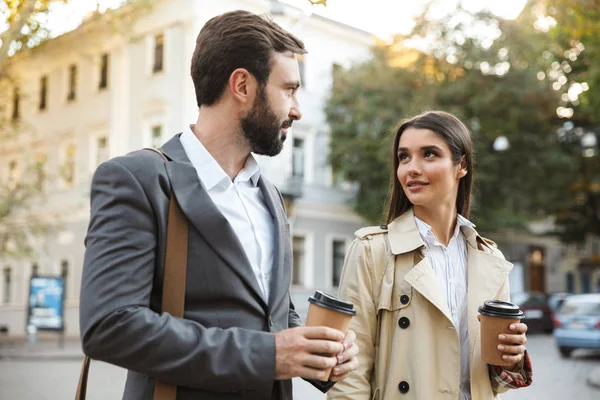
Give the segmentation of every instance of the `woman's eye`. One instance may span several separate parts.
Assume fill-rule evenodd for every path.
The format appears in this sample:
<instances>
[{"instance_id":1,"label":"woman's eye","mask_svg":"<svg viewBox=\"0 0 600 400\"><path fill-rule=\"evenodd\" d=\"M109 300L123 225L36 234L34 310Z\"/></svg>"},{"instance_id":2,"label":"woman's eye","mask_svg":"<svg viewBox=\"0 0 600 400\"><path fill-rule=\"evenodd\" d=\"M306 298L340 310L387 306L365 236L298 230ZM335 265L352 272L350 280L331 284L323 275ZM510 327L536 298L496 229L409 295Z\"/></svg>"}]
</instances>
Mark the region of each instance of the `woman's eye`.
<instances>
[{"instance_id":1,"label":"woman's eye","mask_svg":"<svg viewBox=\"0 0 600 400\"><path fill-rule=\"evenodd\" d=\"M404 153L400 154L398 156L399 161L406 161L404 160L408 159L408 155Z\"/></svg>"},{"instance_id":2,"label":"woman's eye","mask_svg":"<svg viewBox=\"0 0 600 400\"><path fill-rule=\"evenodd\" d=\"M427 158L435 157L437 154L435 152L431 151L427 151L424 153L424 157Z\"/></svg>"}]
</instances>

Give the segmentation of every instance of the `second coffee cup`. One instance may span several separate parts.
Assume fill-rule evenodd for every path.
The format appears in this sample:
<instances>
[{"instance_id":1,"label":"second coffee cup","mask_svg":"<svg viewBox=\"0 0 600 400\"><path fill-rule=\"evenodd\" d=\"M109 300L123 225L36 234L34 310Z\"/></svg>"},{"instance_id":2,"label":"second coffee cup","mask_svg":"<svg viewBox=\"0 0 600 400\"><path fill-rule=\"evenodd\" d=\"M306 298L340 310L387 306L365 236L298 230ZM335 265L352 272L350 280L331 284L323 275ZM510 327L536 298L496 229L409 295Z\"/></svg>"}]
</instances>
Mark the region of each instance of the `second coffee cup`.
<instances>
[{"instance_id":1,"label":"second coffee cup","mask_svg":"<svg viewBox=\"0 0 600 400\"><path fill-rule=\"evenodd\" d=\"M321 291L316 291L315 294L307 299L310 303L306 320L306 326L325 326L336 329L346 334L352 317L356 315L356 311L352 303L343 301ZM327 380L329 376L332 370L328 371Z\"/></svg>"},{"instance_id":2,"label":"second coffee cup","mask_svg":"<svg viewBox=\"0 0 600 400\"><path fill-rule=\"evenodd\" d=\"M502 359L503 353L496 347L501 344L498 338L499 334L514 334L510 329L510 325L514 323L519 323L525 313L516 305L512 303L498 300L490 300L484 302L483 306L479 307L480 318L481 349L482 359L485 363L500 366L508 366L510 363Z\"/></svg>"}]
</instances>

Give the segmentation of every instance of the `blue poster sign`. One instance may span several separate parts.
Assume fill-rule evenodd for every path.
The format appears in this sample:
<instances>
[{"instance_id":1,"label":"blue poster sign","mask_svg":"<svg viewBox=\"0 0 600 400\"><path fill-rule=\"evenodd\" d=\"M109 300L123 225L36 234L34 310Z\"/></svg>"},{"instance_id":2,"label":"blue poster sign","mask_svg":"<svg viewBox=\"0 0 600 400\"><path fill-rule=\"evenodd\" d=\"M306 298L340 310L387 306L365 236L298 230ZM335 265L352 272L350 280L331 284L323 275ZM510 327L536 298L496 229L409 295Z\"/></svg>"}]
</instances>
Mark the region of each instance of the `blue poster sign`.
<instances>
[{"instance_id":1,"label":"blue poster sign","mask_svg":"<svg viewBox=\"0 0 600 400\"><path fill-rule=\"evenodd\" d=\"M60 277L48 277L38 276L31 278L27 325L33 325L38 329L59 330L63 330L63 313L64 291L64 280Z\"/></svg>"}]
</instances>

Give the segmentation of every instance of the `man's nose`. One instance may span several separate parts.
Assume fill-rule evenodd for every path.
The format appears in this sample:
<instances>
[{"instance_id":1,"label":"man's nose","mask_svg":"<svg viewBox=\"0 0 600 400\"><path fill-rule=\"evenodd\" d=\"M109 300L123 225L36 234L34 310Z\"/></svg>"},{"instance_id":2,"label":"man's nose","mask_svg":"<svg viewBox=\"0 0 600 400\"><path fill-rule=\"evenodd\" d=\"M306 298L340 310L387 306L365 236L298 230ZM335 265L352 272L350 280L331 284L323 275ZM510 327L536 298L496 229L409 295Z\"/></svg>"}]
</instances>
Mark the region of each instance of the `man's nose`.
<instances>
[{"instance_id":1,"label":"man's nose","mask_svg":"<svg viewBox=\"0 0 600 400\"><path fill-rule=\"evenodd\" d=\"M297 100L296 99L290 110L289 115L288 115L291 120L300 120L302 117L302 113L300 109L300 106Z\"/></svg>"}]
</instances>

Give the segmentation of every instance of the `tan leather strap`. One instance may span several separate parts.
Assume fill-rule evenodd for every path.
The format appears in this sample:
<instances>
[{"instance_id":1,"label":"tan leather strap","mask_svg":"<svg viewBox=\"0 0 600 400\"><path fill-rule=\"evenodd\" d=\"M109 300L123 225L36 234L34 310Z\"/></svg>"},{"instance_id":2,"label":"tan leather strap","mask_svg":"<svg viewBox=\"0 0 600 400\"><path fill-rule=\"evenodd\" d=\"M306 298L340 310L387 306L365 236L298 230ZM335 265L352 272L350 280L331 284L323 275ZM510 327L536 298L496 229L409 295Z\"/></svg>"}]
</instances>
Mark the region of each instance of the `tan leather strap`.
<instances>
[{"instance_id":1,"label":"tan leather strap","mask_svg":"<svg viewBox=\"0 0 600 400\"><path fill-rule=\"evenodd\" d=\"M184 314L184 309L186 282L187 254L188 242L188 223L173 193L171 191L167 228L167 237L161 308L163 313L167 312L175 317L182 318ZM155 380L154 400L176 400L177 386L160 381ZM90 358L85 355L76 394L75 400L85 400L90 362ZM149 148L162 156L166 163L168 159L160 150Z\"/></svg>"}]
</instances>

